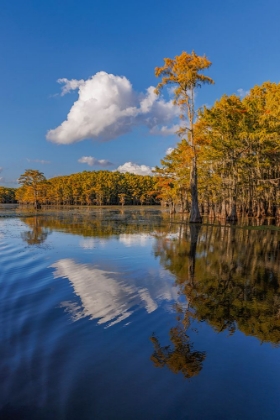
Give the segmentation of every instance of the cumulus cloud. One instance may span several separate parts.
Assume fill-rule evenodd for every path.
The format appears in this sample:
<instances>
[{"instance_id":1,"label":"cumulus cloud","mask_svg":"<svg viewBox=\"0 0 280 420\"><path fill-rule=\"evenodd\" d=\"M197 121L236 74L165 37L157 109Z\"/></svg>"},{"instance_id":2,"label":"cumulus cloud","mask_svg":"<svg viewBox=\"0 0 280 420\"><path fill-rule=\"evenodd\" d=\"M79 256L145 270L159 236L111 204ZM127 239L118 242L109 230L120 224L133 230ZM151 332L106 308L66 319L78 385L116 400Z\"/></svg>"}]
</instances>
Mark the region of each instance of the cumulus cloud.
<instances>
[{"instance_id":1,"label":"cumulus cloud","mask_svg":"<svg viewBox=\"0 0 280 420\"><path fill-rule=\"evenodd\" d=\"M72 91L77 89L85 83L84 79L78 80L75 79L69 80L66 78L61 78L57 80L58 83L63 84L65 85L62 87L61 96L63 96L68 93Z\"/></svg>"},{"instance_id":2,"label":"cumulus cloud","mask_svg":"<svg viewBox=\"0 0 280 420\"><path fill-rule=\"evenodd\" d=\"M33 162L43 164L49 164L52 162L45 160L35 159L31 159L27 158L28 163L29 162Z\"/></svg>"},{"instance_id":3,"label":"cumulus cloud","mask_svg":"<svg viewBox=\"0 0 280 420\"><path fill-rule=\"evenodd\" d=\"M181 127L179 124L175 124L169 127L167 126L163 126L159 127L159 126L152 127L151 131L150 129L151 134L158 135L167 136L176 134L176 133L180 128Z\"/></svg>"},{"instance_id":4,"label":"cumulus cloud","mask_svg":"<svg viewBox=\"0 0 280 420\"><path fill-rule=\"evenodd\" d=\"M153 86L149 87L145 93L139 94L134 91L130 82L126 77L116 76L102 71L97 73L87 80L69 80L65 78L57 80L64 85L62 88L62 96L71 91L78 89L78 99L74 103L69 112L66 120L61 125L54 129L49 130L46 136L48 140L60 144L69 144L81 141L85 139L97 139L103 141L111 140L123 134L127 133L137 126L143 125L149 128L151 132L158 130L157 134L167 134L168 130L167 125L173 122L174 118L178 117L179 110L173 104L172 100L166 101L155 94Z\"/></svg>"},{"instance_id":5,"label":"cumulus cloud","mask_svg":"<svg viewBox=\"0 0 280 420\"><path fill-rule=\"evenodd\" d=\"M243 88L239 88L238 90L237 88L238 95L242 98L248 95L250 91L248 90L244 90Z\"/></svg>"},{"instance_id":6,"label":"cumulus cloud","mask_svg":"<svg viewBox=\"0 0 280 420\"><path fill-rule=\"evenodd\" d=\"M78 159L79 164L80 163L85 163L89 165L90 166L110 166L114 164L109 161L104 159L99 160L93 157L89 156L85 156Z\"/></svg>"},{"instance_id":7,"label":"cumulus cloud","mask_svg":"<svg viewBox=\"0 0 280 420\"><path fill-rule=\"evenodd\" d=\"M173 147L169 147L166 151L166 153L165 151L166 155L168 155L172 153L174 149Z\"/></svg>"},{"instance_id":8,"label":"cumulus cloud","mask_svg":"<svg viewBox=\"0 0 280 420\"><path fill-rule=\"evenodd\" d=\"M118 171L122 173L126 173L127 172L139 175L152 175L152 171L154 168L144 165L139 165L135 163L131 162L127 162L118 167L117 170Z\"/></svg>"}]
</instances>

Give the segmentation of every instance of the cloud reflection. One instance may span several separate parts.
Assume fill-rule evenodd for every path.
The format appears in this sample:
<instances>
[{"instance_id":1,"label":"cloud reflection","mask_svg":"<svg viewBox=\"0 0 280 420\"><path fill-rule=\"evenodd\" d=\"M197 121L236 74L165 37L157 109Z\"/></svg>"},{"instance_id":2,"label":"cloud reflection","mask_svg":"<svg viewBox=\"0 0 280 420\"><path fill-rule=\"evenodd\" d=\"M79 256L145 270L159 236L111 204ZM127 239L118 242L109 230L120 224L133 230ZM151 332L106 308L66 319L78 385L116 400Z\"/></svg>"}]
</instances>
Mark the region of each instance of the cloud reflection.
<instances>
[{"instance_id":1,"label":"cloud reflection","mask_svg":"<svg viewBox=\"0 0 280 420\"><path fill-rule=\"evenodd\" d=\"M123 245L127 247L138 246L145 247L151 239L151 235L147 234L120 234L119 236L119 240Z\"/></svg>"},{"instance_id":2,"label":"cloud reflection","mask_svg":"<svg viewBox=\"0 0 280 420\"><path fill-rule=\"evenodd\" d=\"M106 271L89 264L80 264L71 259L63 259L50 266L56 270L53 272L54 278L67 278L71 283L75 293L81 300L81 306L73 302L63 302L62 305L71 314L73 321L86 317L92 319L98 319L98 324L106 324L106 327L119 323L129 317L139 307L144 307L147 313L151 313L157 309L160 301L164 300L167 301L175 300L177 296L177 290L172 286L172 282L158 273L157 281L153 281L149 282L149 291L145 284L145 280L141 281L141 286L137 285L136 279L122 280L122 273L112 272Z\"/></svg>"}]
</instances>

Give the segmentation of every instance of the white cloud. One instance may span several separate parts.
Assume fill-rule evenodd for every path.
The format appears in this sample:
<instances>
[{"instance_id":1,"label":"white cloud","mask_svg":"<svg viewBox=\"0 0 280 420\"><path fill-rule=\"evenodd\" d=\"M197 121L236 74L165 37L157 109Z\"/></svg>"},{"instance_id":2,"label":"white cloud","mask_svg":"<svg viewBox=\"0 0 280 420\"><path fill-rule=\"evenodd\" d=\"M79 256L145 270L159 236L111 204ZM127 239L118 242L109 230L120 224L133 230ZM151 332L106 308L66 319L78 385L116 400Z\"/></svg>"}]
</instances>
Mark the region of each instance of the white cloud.
<instances>
[{"instance_id":1,"label":"white cloud","mask_svg":"<svg viewBox=\"0 0 280 420\"><path fill-rule=\"evenodd\" d=\"M173 147L169 147L166 151L165 154L166 152L166 156L167 155L171 154L174 150L174 148Z\"/></svg>"},{"instance_id":2,"label":"white cloud","mask_svg":"<svg viewBox=\"0 0 280 420\"><path fill-rule=\"evenodd\" d=\"M77 80L75 79L69 80L65 78L61 78L57 80L57 82L64 85L62 88L61 96L63 96L73 90L75 90L77 89L85 83L86 82L82 79L83 80Z\"/></svg>"},{"instance_id":3,"label":"white cloud","mask_svg":"<svg viewBox=\"0 0 280 420\"><path fill-rule=\"evenodd\" d=\"M89 156L85 156L78 159L79 164L80 163L85 163L89 165L90 166L109 166L113 165L110 161L103 159L99 160L93 157Z\"/></svg>"},{"instance_id":4,"label":"white cloud","mask_svg":"<svg viewBox=\"0 0 280 420\"><path fill-rule=\"evenodd\" d=\"M175 124L169 127L167 126L160 126L162 127L156 126L152 127L151 131L150 129L151 134L158 135L167 136L171 135L175 135L178 130L179 130L181 126L179 124Z\"/></svg>"},{"instance_id":5,"label":"white cloud","mask_svg":"<svg viewBox=\"0 0 280 420\"><path fill-rule=\"evenodd\" d=\"M119 166L116 170L122 173L126 173L127 172L139 175L152 175L152 169L154 168L144 165L139 165L135 163L131 162L127 162Z\"/></svg>"},{"instance_id":6,"label":"white cloud","mask_svg":"<svg viewBox=\"0 0 280 420\"><path fill-rule=\"evenodd\" d=\"M4 168L0 167L0 173L4 170L2 169Z\"/></svg>"},{"instance_id":7,"label":"white cloud","mask_svg":"<svg viewBox=\"0 0 280 420\"><path fill-rule=\"evenodd\" d=\"M167 134L168 129L167 124L173 121L178 116L179 110L173 104L172 100L166 101L155 94L153 86L149 87L144 94L138 94L134 91L130 82L126 77L116 76L102 71L97 73L87 80L78 80L74 79L70 80L64 78L57 81L63 83L62 96L73 90L78 89L78 98L71 108L65 121L55 129L49 130L46 136L48 140L61 144L70 144L89 138L105 141L111 140L130 131L137 126L143 125L147 127L152 131L157 127L158 131L156 134ZM159 129L163 124L165 129Z\"/></svg>"},{"instance_id":8,"label":"white cloud","mask_svg":"<svg viewBox=\"0 0 280 420\"><path fill-rule=\"evenodd\" d=\"M168 95L172 98L174 98L174 94L176 87L174 86L168 86L167 89Z\"/></svg>"},{"instance_id":9,"label":"white cloud","mask_svg":"<svg viewBox=\"0 0 280 420\"><path fill-rule=\"evenodd\" d=\"M28 163L29 162L33 162L43 164L49 164L52 162L45 160L35 159L31 159L27 158Z\"/></svg>"},{"instance_id":10,"label":"white cloud","mask_svg":"<svg viewBox=\"0 0 280 420\"><path fill-rule=\"evenodd\" d=\"M244 90L243 88L239 88L238 90L237 88L238 95L242 98L248 95L250 91L248 90Z\"/></svg>"}]
</instances>

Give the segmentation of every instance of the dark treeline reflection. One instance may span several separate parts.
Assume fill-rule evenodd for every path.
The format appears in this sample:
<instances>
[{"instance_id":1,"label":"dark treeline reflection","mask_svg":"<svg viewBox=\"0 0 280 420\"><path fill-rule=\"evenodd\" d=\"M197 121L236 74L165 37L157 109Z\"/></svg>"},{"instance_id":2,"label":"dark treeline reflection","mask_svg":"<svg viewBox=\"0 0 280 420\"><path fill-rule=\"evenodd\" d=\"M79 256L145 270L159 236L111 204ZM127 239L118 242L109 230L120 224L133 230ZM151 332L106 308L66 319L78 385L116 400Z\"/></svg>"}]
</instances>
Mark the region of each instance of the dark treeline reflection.
<instances>
[{"instance_id":1,"label":"dark treeline reflection","mask_svg":"<svg viewBox=\"0 0 280 420\"><path fill-rule=\"evenodd\" d=\"M194 344L190 342L188 331L193 321L206 322L217 332L228 331L231 335L238 329L246 335L254 336L262 342L268 342L275 346L280 344L280 292L278 275L280 267L280 235L278 230L267 230L241 229L233 226L226 226L222 227L210 226L180 225L177 238L166 235L158 236L155 248L155 254L160 260L161 264L175 276L181 297L185 297L187 304L177 305L177 311L179 315L176 321L177 325L170 330L170 344L162 347L154 334L151 339L154 346L154 352L151 358L155 365L161 367L166 365L175 373L182 372L185 377L189 378L199 373L206 353L193 350Z\"/></svg>"},{"instance_id":2,"label":"dark treeline reflection","mask_svg":"<svg viewBox=\"0 0 280 420\"><path fill-rule=\"evenodd\" d=\"M106 238L114 235L125 234L150 233L155 231L165 233L170 229L169 218L168 214L163 213L159 210L155 210L148 212L145 210L128 210L116 209L118 210L75 211L61 211L53 212L49 215L21 217L21 220L31 229L23 233L22 239L30 245L43 243L51 231L59 231L76 235L81 235L85 237L101 237ZM173 231L176 232L176 225L173 225Z\"/></svg>"}]
</instances>

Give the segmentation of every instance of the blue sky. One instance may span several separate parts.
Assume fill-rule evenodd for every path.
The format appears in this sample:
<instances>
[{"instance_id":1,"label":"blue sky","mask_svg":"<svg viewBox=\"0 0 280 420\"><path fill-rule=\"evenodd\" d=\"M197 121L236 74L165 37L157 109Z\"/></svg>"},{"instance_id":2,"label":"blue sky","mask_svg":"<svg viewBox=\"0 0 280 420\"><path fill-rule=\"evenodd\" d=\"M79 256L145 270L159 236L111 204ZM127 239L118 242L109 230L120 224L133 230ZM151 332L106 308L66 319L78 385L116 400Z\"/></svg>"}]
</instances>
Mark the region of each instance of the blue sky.
<instances>
[{"instance_id":1,"label":"blue sky","mask_svg":"<svg viewBox=\"0 0 280 420\"><path fill-rule=\"evenodd\" d=\"M198 2L183 0L166 1L162 0L123 1L107 0L55 0L42 1L2 0L0 18L0 86L1 90L0 101L1 130L0 143L0 185L15 186L17 177L27 168L40 169L47 178L86 170L115 169L127 164L124 169L141 170L141 165L151 167L160 163L168 148L174 146L178 140L174 135L166 135L176 123L176 116L170 106L168 94L162 99L153 98L153 90L147 91L150 86L156 86L157 80L154 75L154 68L163 64L163 58L178 55L184 50L207 56L213 63L207 74L215 80L215 85L201 88L197 96L197 105L211 104L223 94L238 93L238 89L248 90L253 86L267 81L280 82L280 32L279 28L280 2L276 0L202 0ZM70 120L61 127L71 109ZM57 79L64 79L64 83L57 83ZM143 174L149 168L142 167ZM63 87L65 95L61 96Z\"/></svg>"}]
</instances>

